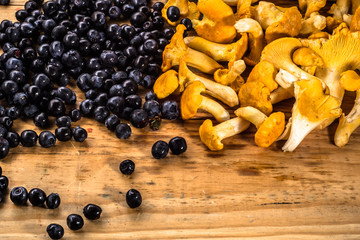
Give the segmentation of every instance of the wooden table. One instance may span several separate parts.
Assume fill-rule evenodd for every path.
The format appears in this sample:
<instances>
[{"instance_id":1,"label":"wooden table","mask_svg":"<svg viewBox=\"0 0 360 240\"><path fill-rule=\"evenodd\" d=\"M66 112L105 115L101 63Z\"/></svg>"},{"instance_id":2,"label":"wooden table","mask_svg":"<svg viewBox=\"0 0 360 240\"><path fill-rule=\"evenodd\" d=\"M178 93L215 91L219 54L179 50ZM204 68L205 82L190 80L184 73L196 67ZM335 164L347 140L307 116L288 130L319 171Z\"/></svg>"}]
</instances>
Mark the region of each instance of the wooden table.
<instances>
[{"instance_id":1,"label":"wooden table","mask_svg":"<svg viewBox=\"0 0 360 240\"><path fill-rule=\"evenodd\" d=\"M120 140L95 120L83 119L78 123L89 131L89 138L83 143L73 142L59 143L49 150L38 146L32 148L16 147L0 164L10 180L9 190L16 186L23 186L29 189L39 187L48 193L55 192L60 194L62 202L60 208L53 210L29 206L18 207L11 203L7 193L4 203L0 204L0 239L48 239L46 232L47 225L54 222L61 224L65 229L64 239L171 239L179 238L200 239L210 238L228 239L360 239L360 130L354 133L348 145L341 149L333 145L332 138L336 125L332 125L329 129L311 133L293 153L281 153L282 143L277 143L267 149L256 147L253 139L254 127L239 136L225 140L225 150L218 152L209 152L200 141L198 131L200 124L209 115L201 114L192 121L164 121L160 131L151 131L148 127L142 130L133 128L133 136L127 140ZM166 141L175 136L184 136L188 143L188 152L179 156L170 155L162 160L153 159L150 152L153 143L161 139ZM82 214L82 208L89 203L99 204L104 211L99 221L86 221L83 230L73 233L66 226L66 217L72 213ZM130 209L125 202L125 194L131 187L139 190L143 197L143 204L137 209ZM13 0L12 6L0 7L0 18L15 20L14 13L23 4L23 0ZM119 173L119 162L131 158L136 164L136 170L130 178ZM16 120L14 130L34 129L40 134L40 129L35 128L31 121ZM280 105L275 109L289 112L292 101ZM345 98L344 105L347 110L352 106L353 97ZM84 97L83 93L78 93L81 101Z\"/></svg>"}]
</instances>

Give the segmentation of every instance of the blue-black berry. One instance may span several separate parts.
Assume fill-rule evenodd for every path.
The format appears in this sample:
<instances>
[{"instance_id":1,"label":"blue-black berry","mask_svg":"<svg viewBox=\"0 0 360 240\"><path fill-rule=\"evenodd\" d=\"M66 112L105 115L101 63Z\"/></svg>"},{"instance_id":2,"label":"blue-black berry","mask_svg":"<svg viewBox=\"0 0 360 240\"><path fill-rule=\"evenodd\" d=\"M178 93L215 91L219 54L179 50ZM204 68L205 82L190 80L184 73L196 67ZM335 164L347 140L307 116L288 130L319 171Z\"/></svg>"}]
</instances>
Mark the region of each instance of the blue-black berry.
<instances>
[{"instance_id":1,"label":"blue-black berry","mask_svg":"<svg viewBox=\"0 0 360 240\"><path fill-rule=\"evenodd\" d=\"M28 193L26 189L26 188L20 186L18 187L13 188L10 194L10 198L12 202L16 205L25 205L28 199Z\"/></svg>"},{"instance_id":2,"label":"blue-black berry","mask_svg":"<svg viewBox=\"0 0 360 240\"><path fill-rule=\"evenodd\" d=\"M152 148L152 154L154 158L159 159L165 158L167 156L169 149L169 145L165 142L161 140L155 142Z\"/></svg>"},{"instance_id":3,"label":"blue-black berry","mask_svg":"<svg viewBox=\"0 0 360 240\"><path fill-rule=\"evenodd\" d=\"M54 209L58 208L61 202L60 196L56 193L52 193L48 196L47 196L46 200L46 204L49 209Z\"/></svg>"},{"instance_id":4,"label":"blue-black berry","mask_svg":"<svg viewBox=\"0 0 360 240\"><path fill-rule=\"evenodd\" d=\"M82 228L84 224L84 220L83 219L80 215L76 214L70 214L67 218L67 227L68 225L69 229L74 230L78 230Z\"/></svg>"},{"instance_id":5,"label":"blue-black berry","mask_svg":"<svg viewBox=\"0 0 360 240\"><path fill-rule=\"evenodd\" d=\"M41 207L44 206L45 201L46 199L46 195L44 191L38 188L35 188L30 190L28 195L29 201L33 206L37 206Z\"/></svg>"},{"instance_id":6,"label":"blue-black berry","mask_svg":"<svg viewBox=\"0 0 360 240\"><path fill-rule=\"evenodd\" d=\"M121 162L119 168L121 172L122 173L126 175L130 175L134 172L135 168L135 163L131 160L127 159L129 160L125 160Z\"/></svg>"},{"instance_id":7,"label":"blue-black berry","mask_svg":"<svg viewBox=\"0 0 360 240\"><path fill-rule=\"evenodd\" d=\"M130 208L136 208L140 206L142 202L142 197L139 191L138 191L134 189L130 189L126 194L126 201L127 203Z\"/></svg>"},{"instance_id":8,"label":"blue-black berry","mask_svg":"<svg viewBox=\"0 0 360 240\"><path fill-rule=\"evenodd\" d=\"M85 206L83 210L83 213L86 218L90 220L94 220L99 219L102 212L102 208L94 204L89 204Z\"/></svg>"},{"instance_id":9,"label":"blue-black berry","mask_svg":"<svg viewBox=\"0 0 360 240\"><path fill-rule=\"evenodd\" d=\"M172 153L176 155L178 155L185 152L187 149L187 145L186 140L182 137L173 137L169 142L169 147Z\"/></svg>"},{"instance_id":10,"label":"blue-black berry","mask_svg":"<svg viewBox=\"0 0 360 240\"><path fill-rule=\"evenodd\" d=\"M48 225L47 229L46 230L48 234L51 239L57 240L62 238L64 234L64 230L62 226L58 224L53 224L55 223Z\"/></svg>"}]
</instances>

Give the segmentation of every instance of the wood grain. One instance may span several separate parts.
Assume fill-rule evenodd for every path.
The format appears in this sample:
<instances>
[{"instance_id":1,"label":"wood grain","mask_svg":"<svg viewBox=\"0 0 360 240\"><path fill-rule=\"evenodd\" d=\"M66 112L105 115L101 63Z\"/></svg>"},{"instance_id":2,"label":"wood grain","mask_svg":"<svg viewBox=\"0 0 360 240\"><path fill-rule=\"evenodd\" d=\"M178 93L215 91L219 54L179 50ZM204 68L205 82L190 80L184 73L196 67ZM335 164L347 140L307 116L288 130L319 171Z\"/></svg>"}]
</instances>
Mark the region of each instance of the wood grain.
<instances>
[{"instance_id":1,"label":"wood grain","mask_svg":"<svg viewBox=\"0 0 360 240\"><path fill-rule=\"evenodd\" d=\"M62 202L59 209L53 210L29 206L19 207L12 204L7 193L4 203L0 204L0 239L47 239L46 226L53 222L59 223L65 227L65 239L194 239L319 239L360 239L360 137L360 130L355 132L347 146L340 149L333 145L332 138L336 125L332 125L328 130L315 131L307 137L294 153L281 153L282 143L277 143L267 149L256 147L253 139L254 127L242 134L225 140L225 150L218 152L210 152L201 143L198 136L198 129L201 123L209 115L199 114L196 119L188 121L164 121L160 131L152 131L148 128L141 130L134 128L131 139L120 141L102 125L91 119L83 119L78 123L89 131L89 138L83 143L69 142L57 144L54 148L46 149L37 146L33 148L20 147L11 150L9 156L0 162L4 172L10 179L10 189L16 186L24 186L29 190L37 186L48 193L55 192L60 194ZM181 156L170 155L162 160L152 159L150 151L152 144L159 139L167 141L174 136L184 136L188 143L188 151ZM66 226L66 216L72 213L80 214L87 203L94 203L103 207L103 215L99 221L86 221L83 230L73 233ZM125 193L131 188L139 189L143 197L143 203L139 209L128 209L125 200ZM120 161L130 158L135 161L137 168L131 177L123 176L118 169ZM0 7L0 17L14 20L14 13L24 1L14 0L10 7ZM16 120L14 130L33 129L40 133L40 129L35 128L31 121ZM288 117L292 101L275 106L277 110L286 111ZM354 97L349 95L344 102L344 109L350 109ZM78 93L79 101L85 97L82 93Z\"/></svg>"}]
</instances>

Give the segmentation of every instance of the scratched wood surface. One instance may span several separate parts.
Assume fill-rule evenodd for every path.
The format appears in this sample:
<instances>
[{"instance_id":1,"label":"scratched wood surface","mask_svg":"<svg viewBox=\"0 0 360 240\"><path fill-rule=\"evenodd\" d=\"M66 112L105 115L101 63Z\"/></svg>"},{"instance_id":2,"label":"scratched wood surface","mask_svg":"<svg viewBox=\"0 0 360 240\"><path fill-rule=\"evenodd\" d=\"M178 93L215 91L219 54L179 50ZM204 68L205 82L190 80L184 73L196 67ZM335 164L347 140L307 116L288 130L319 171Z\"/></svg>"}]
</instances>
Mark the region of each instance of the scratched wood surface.
<instances>
[{"instance_id":1,"label":"scratched wood surface","mask_svg":"<svg viewBox=\"0 0 360 240\"><path fill-rule=\"evenodd\" d=\"M225 140L225 150L218 152L210 152L201 143L198 136L198 128L207 115L203 114L190 121L164 122L160 130L155 132L148 128L141 130L133 129L133 136L125 141L120 141L102 125L93 120L83 119L78 123L89 131L89 138L83 143L70 142L59 143L52 149L19 147L11 150L9 156L0 162L5 174L10 178L10 189L16 186L24 186L29 190L37 186L48 193L55 192L60 194L62 202L59 209L53 210L29 206L17 207L12 204L7 192L4 203L0 204L0 239L47 239L46 226L54 221L65 227L65 239L206 239L210 238L219 239L360 239L360 130L354 133L348 145L341 150L332 144L332 137L336 125L332 125L328 130L312 132L293 153L281 153L281 142L266 149L255 147L253 137L254 127L239 136ZM170 155L162 160L152 159L150 151L152 144L159 139L167 141L177 135L185 137L188 143L188 151L180 156ZM85 227L80 232L72 232L66 226L66 216L72 213L81 213L84 206L89 203L99 204L103 210L101 219L93 222L85 220ZM128 208L125 201L125 192L131 188L139 189L143 197L143 204L137 209ZM129 158L136 162L136 170L131 177L124 176L118 171L119 162ZM14 19L14 11L24 2L20 0L13 0L10 7L0 7L1 19ZM17 120L14 125L15 130L33 129L40 132L32 123ZM292 101L278 105L275 109L289 112ZM345 98L344 107L348 111L352 104L353 96ZM80 100L84 98L84 94L78 93ZM288 5L296 2L285 1Z\"/></svg>"}]
</instances>

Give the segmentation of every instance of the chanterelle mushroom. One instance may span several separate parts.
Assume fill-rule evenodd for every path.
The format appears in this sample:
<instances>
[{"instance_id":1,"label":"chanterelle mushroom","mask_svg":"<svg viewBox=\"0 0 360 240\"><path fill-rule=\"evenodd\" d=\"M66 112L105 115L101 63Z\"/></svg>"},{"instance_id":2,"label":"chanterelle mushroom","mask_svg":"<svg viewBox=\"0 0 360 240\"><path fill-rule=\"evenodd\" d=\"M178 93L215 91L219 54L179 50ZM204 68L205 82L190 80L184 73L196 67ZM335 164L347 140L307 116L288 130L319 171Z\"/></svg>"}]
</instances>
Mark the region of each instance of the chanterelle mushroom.
<instances>
[{"instance_id":1,"label":"chanterelle mushroom","mask_svg":"<svg viewBox=\"0 0 360 240\"><path fill-rule=\"evenodd\" d=\"M261 27L265 30L271 25L276 22L280 21L284 13L285 12L281 10L273 3L264 1L260 1L257 6L255 6L253 10L254 18L256 21L260 23Z\"/></svg>"},{"instance_id":2,"label":"chanterelle mushroom","mask_svg":"<svg viewBox=\"0 0 360 240\"><path fill-rule=\"evenodd\" d=\"M186 46L183 39L183 34L186 28L183 24L179 24L176 29L176 32L171 39L170 43L166 46L163 52L163 60L161 68L162 68L163 73L169 69L173 66L179 65L180 59L184 59L185 62L190 66L200 70L205 73L212 74L218 69L223 67L214 60L205 54L198 51L192 49Z\"/></svg>"},{"instance_id":3,"label":"chanterelle mushroom","mask_svg":"<svg viewBox=\"0 0 360 240\"><path fill-rule=\"evenodd\" d=\"M300 12L298 11L297 7L293 7L286 9L286 10L279 21L272 24L266 29L265 34L265 38L268 44L276 39L286 37L293 37L298 35L299 34L302 27L301 20L302 22L302 17Z\"/></svg>"},{"instance_id":4,"label":"chanterelle mushroom","mask_svg":"<svg viewBox=\"0 0 360 240\"><path fill-rule=\"evenodd\" d=\"M351 32L355 32L360 31L360 7L358 7L355 12L352 18L350 25L350 30Z\"/></svg>"},{"instance_id":5,"label":"chanterelle mushroom","mask_svg":"<svg viewBox=\"0 0 360 240\"><path fill-rule=\"evenodd\" d=\"M306 36L314 34L319 32L324 29L325 29L326 25L326 17L321 15L317 12L312 12L309 18L305 19L302 20L302 27L301 27L299 35L302 36Z\"/></svg>"},{"instance_id":6,"label":"chanterelle mushroom","mask_svg":"<svg viewBox=\"0 0 360 240\"><path fill-rule=\"evenodd\" d=\"M199 11L203 14L203 20L194 20L192 21L194 29L198 35L208 40L219 43L230 43L236 36L236 31L234 27L235 22L235 18L232 9L221 0L198 0L198 7Z\"/></svg>"},{"instance_id":7,"label":"chanterelle mushroom","mask_svg":"<svg viewBox=\"0 0 360 240\"><path fill-rule=\"evenodd\" d=\"M263 31L260 24L256 21L250 18L241 18L243 19L238 20L234 26L239 33L248 33L249 35L249 45L250 53L243 59L247 62L246 63L253 66L259 62L260 60L261 51L262 51L265 43L264 42L264 36Z\"/></svg>"},{"instance_id":8,"label":"chanterelle mushroom","mask_svg":"<svg viewBox=\"0 0 360 240\"><path fill-rule=\"evenodd\" d=\"M213 127L212 121L208 119L203 122L199 129L199 133L201 141L212 151L218 151L223 149L223 145L221 141L226 138L236 135L246 130L250 126L250 122L247 121L241 118L236 117L221 123Z\"/></svg>"},{"instance_id":9,"label":"chanterelle mushroom","mask_svg":"<svg viewBox=\"0 0 360 240\"><path fill-rule=\"evenodd\" d=\"M323 92L323 87L320 80L315 79L313 80L302 80L294 83L294 92L296 100L292 110L292 125L289 138L281 150L286 151L294 151L296 148L311 131L318 127L324 122L330 119L338 118L342 112L340 107L341 103L339 99L329 95L325 95Z\"/></svg>"},{"instance_id":10,"label":"chanterelle mushroom","mask_svg":"<svg viewBox=\"0 0 360 240\"><path fill-rule=\"evenodd\" d=\"M341 87L339 82L341 73L347 70L353 70L360 67L360 32L351 33L344 22L334 31L329 40L323 41L319 39L302 41L302 45L310 48L323 59L324 65L317 68L315 76L319 78L329 87L330 95L337 97L341 102L344 94L344 89Z\"/></svg>"},{"instance_id":11,"label":"chanterelle mushroom","mask_svg":"<svg viewBox=\"0 0 360 240\"><path fill-rule=\"evenodd\" d=\"M257 109L249 106L250 107L243 107L236 110L235 113L238 117L245 119L254 124L258 130L255 135L255 142L258 146L263 147L268 147L281 135L284 130L285 126L285 117L284 113L280 112L273 113L268 117L263 113Z\"/></svg>"},{"instance_id":12,"label":"chanterelle mushroom","mask_svg":"<svg viewBox=\"0 0 360 240\"><path fill-rule=\"evenodd\" d=\"M313 12L318 12L321 8L325 7L326 3L326 0L299 0L299 6L302 11L305 11L306 9L305 17L309 17Z\"/></svg>"},{"instance_id":13,"label":"chanterelle mushroom","mask_svg":"<svg viewBox=\"0 0 360 240\"><path fill-rule=\"evenodd\" d=\"M356 91L356 98L353 107L349 113L345 117L345 114L342 114L339 121L339 124L336 130L334 140L335 144L339 147L345 146L348 142L351 135L360 125L360 76L354 71L351 70L344 72L341 76L340 82L343 88L348 91Z\"/></svg>"},{"instance_id":14,"label":"chanterelle mushroom","mask_svg":"<svg viewBox=\"0 0 360 240\"><path fill-rule=\"evenodd\" d=\"M180 83L179 87L183 87L184 85L193 81L198 81L202 82L207 90L207 94L221 101L231 107L233 107L239 104L239 100L236 93L231 87L220 84L201 76L195 74L189 70L185 62L181 60L179 68L179 83Z\"/></svg>"},{"instance_id":15,"label":"chanterelle mushroom","mask_svg":"<svg viewBox=\"0 0 360 240\"><path fill-rule=\"evenodd\" d=\"M242 77L239 75L241 74L245 71L246 67L245 62L242 60L238 60L237 62L236 60L230 69L218 69L214 74L214 80L218 83L225 85L229 85L233 83L235 81L239 81L236 83L242 83L241 86L244 82L244 81Z\"/></svg>"},{"instance_id":16,"label":"chanterelle mushroom","mask_svg":"<svg viewBox=\"0 0 360 240\"><path fill-rule=\"evenodd\" d=\"M237 41L233 43L229 44L223 44L212 42L201 37L191 36L193 37L186 37L184 40L185 44L189 47L196 50L206 54L215 60L220 62L224 61L225 62L229 62L227 66L231 67L235 61L240 60L248 49L248 38L247 34L243 34L241 38Z\"/></svg>"},{"instance_id":17,"label":"chanterelle mushroom","mask_svg":"<svg viewBox=\"0 0 360 240\"><path fill-rule=\"evenodd\" d=\"M204 84L198 81L194 81L189 84L185 89L181 97L180 108L181 106L181 114L183 121L192 118L197 113L198 109L204 110L204 111L208 112L213 115L218 122L222 122L226 120L230 119L229 112L224 109L220 104L213 100L200 94L206 90Z\"/></svg>"},{"instance_id":18,"label":"chanterelle mushroom","mask_svg":"<svg viewBox=\"0 0 360 240\"><path fill-rule=\"evenodd\" d=\"M158 78L155 82L153 89L154 92L159 99L162 99L167 97L172 94L177 90L179 86L178 73L174 70L169 70L164 73L158 77Z\"/></svg>"},{"instance_id":19,"label":"chanterelle mushroom","mask_svg":"<svg viewBox=\"0 0 360 240\"><path fill-rule=\"evenodd\" d=\"M240 89L238 94L241 106L242 107L251 106L258 109L267 115L270 115L273 109L271 102L269 89L261 82L257 81L253 81L255 82L246 82Z\"/></svg>"},{"instance_id":20,"label":"chanterelle mushroom","mask_svg":"<svg viewBox=\"0 0 360 240\"><path fill-rule=\"evenodd\" d=\"M275 77L277 73L277 71L273 64L269 62L265 61L261 61L253 68L248 77L247 82L254 82L256 81L261 82L268 88L270 92L274 91L278 86L278 85L275 80Z\"/></svg>"}]
</instances>

